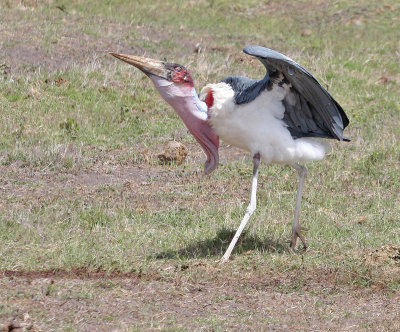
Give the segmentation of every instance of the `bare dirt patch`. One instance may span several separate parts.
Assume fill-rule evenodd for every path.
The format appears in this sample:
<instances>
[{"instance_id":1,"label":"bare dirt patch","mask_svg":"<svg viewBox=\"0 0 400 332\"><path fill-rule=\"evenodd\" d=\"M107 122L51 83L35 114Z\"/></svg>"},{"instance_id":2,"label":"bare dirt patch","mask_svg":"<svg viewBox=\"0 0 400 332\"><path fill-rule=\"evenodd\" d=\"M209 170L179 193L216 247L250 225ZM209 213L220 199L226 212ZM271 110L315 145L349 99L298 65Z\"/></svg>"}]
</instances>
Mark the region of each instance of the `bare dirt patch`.
<instances>
[{"instance_id":1,"label":"bare dirt patch","mask_svg":"<svg viewBox=\"0 0 400 332\"><path fill-rule=\"evenodd\" d=\"M380 248L376 249L372 252L369 253L366 257L366 261L371 264L379 264L384 262L387 261L397 262L400 267L400 245L390 245L388 246L384 246Z\"/></svg>"},{"instance_id":2,"label":"bare dirt patch","mask_svg":"<svg viewBox=\"0 0 400 332\"><path fill-rule=\"evenodd\" d=\"M61 9L55 4L50 4L48 10L52 12L52 21L49 21L49 15L43 12L41 6L25 4L12 5L0 14L1 21L0 38L0 65L8 66L7 73L21 73L40 70L48 72L61 71L69 67L84 66L96 64L105 64L112 61L106 52L111 51L121 51L132 54L145 54L145 49L140 45L150 39L154 44L168 39L171 32L166 29L157 29L149 25L138 25L132 26L131 22L123 22L111 21L103 17L96 16L90 17L83 17L79 13ZM187 38L181 38L182 50L187 55L194 54L196 41L192 41ZM17 20L16 16L22 18L25 24L20 24L21 20ZM163 54L164 57L172 54Z\"/></svg>"},{"instance_id":3,"label":"bare dirt patch","mask_svg":"<svg viewBox=\"0 0 400 332\"><path fill-rule=\"evenodd\" d=\"M156 194L167 193L173 190L185 190L179 186L190 183L205 183L211 186L210 191L203 195L208 195L213 192L220 192L223 188L217 188L210 177L205 178L202 171L205 157L198 147L189 146L190 151L187 162L191 164L194 170L177 169L173 164L159 165L156 152L148 156L149 162L145 162L134 164L128 161L122 163L118 160L118 156L124 154L125 150L112 150L99 153L97 160L92 160L84 167L78 166L69 172L46 169L35 169L27 167L21 167L18 162L8 166L0 166L0 207L7 210L23 207L28 201L31 208L59 200L70 201L76 200L101 202L106 201L115 206L124 201L129 201L131 206L144 207L159 210L161 202ZM221 149L221 163L226 163L237 158L244 159L248 158L246 153L224 145ZM248 186L244 184L238 193L247 198ZM169 203L178 206L182 203L178 200ZM227 187L234 185L226 183Z\"/></svg>"},{"instance_id":4,"label":"bare dirt patch","mask_svg":"<svg viewBox=\"0 0 400 332\"><path fill-rule=\"evenodd\" d=\"M285 290L285 286L296 281L289 276L266 274L262 280L244 274L242 278L229 278L223 269L208 267L191 268L192 272L201 274L209 272L212 277L197 282L184 271L174 273L147 275L110 274L100 271L91 272L79 270L69 272L53 271L11 273L0 279L2 297L7 288L6 304L11 313L0 315L0 321L3 325L28 326L37 330L56 329L68 326L81 331L119 329L134 327L145 329L166 328L188 328L198 330L207 326L227 330L251 329L256 330L347 330L381 329L395 332L399 327L400 299L399 294L388 297L372 290L335 288L328 284L310 284L308 291L300 292ZM216 278L217 273L227 278Z\"/></svg>"},{"instance_id":5,"label":"bare dirt patch","mask_svg":"<svg viewBox=\"0 0 400 332\"><path fill-rule=\"evenodd\" d=\"M141 273L133 272L104 271L99 269L95 270L89 270L83 267L81 268L74 268L70 270L63 270L59 269L49 270L25 270L8 270L0 271L0 276L4 278L25 278L30 280L37 279L49 278L56 279L106 279L128 279L128 278L132 280L141 278L143 276Z\"/></svg>"},{"instance_id":6,"label":"bare dirt patch","mask_svg":"<svg viewBox=\"0 0 400 332\"><path fill-rule=\"evenodd\" d=\"M61 26L58 31L53 32L51 39L45 40L46 30L50 28L45 25L46 19L40 20L40 14L37 22L27 22L23 25L17 24L15 18L3 15L3 23L5 28L1 33L3 41L0 50L0 56L3 62L11 67L11 72L20 72L30 68L33 70L40 68L49 71L62 70L68 67L87 65L95 61L99 61L107 55L106 51L117 48L122 48L127 51L134 53L139 53L144 50L129 45L120 41L118 37L128 27L121 24L108 24L109 29L114 33L111 35L93 35L79 30L80 25L84 23L82 18L65 14L65 17L60 19Z\"/></svg>"}]
</instances>

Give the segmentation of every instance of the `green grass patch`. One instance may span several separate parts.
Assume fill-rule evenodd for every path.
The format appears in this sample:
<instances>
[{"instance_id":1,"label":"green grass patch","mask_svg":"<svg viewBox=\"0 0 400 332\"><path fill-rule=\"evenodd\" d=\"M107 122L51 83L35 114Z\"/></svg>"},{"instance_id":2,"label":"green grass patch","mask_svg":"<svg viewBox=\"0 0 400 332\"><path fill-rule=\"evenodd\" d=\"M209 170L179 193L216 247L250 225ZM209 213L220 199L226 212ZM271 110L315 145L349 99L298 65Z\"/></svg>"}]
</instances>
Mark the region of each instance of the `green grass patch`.
<instances>
[{"instance_id":1,"label":"green grass patch","mask_svg":"<svg viewBox=\"0 0 400 332\"><path fill-rule=\"evenodd\" d=\"M247 206L252 165L249 159L227 160L209 177L200 176L200 154L193 138L170 107L162 101L145 75L108 55L107 50L134 52L187 65L199 87L232 74L259 77L265 74L262 65L243 54L240 49L247 44L259 44L284 52L312 71L343 106L350 118L350 126L346 133L352 139L350 143L333 143L333 151L324 161L310 164L304 195L301 219L306 228L310 249L305 255L291 255L287 249L297 183L296 175L288 166L263 166L260 172L258 208L234 252L231 272L236 273L244 266L258 266L282 273L298 269L305 264L309 270L340 271L342 282L360 287L369 287L386 278L378 274L378 268L363 262L364 256L383 246L400 242L400 146L398 41L398 4L391 0L384 5L367 1L338 1L332 4L319 1L267 2L191 1L119 1L70 1L62 11L51 1L24 8L10 1L0 5L0 19L13 26L22 39L7 37L0 44L11 55L24 45L33 45L31 59L16 61L23 52L7 58L0 74L0 159L3 208L0 213L0 269L22 270L87 268L120 271L156 270L166 264L190 264L199 260L210 265L222 255ZM191 147L191 153L185 165L164 168L158 165L156 156L160 146L170 140L178 140ZM306 286L301 278L298 283L283 287L282 292L298 292ZM27 29L32 29L31 43L19 29L16 20L27 22ZM398 290L398 278L387 281L388 289ZM381 261L383 267L396 268L399 262ZM210 318L205 325L218 326L218 319ZM103 320L113 321L113 316L105 316Z\"/></svg>"}]
</instances>

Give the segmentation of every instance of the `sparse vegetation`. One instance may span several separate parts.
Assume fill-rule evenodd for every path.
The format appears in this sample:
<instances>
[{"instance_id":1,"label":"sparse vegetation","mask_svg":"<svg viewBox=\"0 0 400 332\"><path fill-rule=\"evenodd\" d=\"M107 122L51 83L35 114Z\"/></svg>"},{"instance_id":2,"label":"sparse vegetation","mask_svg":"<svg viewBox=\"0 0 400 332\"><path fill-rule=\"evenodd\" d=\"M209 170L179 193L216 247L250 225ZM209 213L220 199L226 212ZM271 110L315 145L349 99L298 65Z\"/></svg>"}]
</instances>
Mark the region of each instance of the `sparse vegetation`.
<instances>
[{"instance_id":1,"label":"sparse vegetation","mask_svg":"<svg viewBox=\"0 0 400 332\"><path fill-rule=\"evenodd\" d=\"M397 330L400 295L400 112L399 89L400 80L399 5L396 1L272 1L139 1L61 1L8 0L0 2L0 276L0 326L14 323L40 330L89 330L115 328L122 330L213 330L310 329ZM311 248L305 253L290 253L288 246L297 175L288 167L263 165L260 171L258 209L233 253L233 260L222 268L215 263L226 248L248 202L252 163L244 152L222 145L220 168L209 177L202 176L203 153L172 109L161 100L150 81L139 72L107 55L108 50L165 59L186 65L191 71L198 87L231 74L261 76L264 70L258 62L240 52L247 43L263 45L286 53L314 73L344 107L351 121L346 134L353 140L349 143L333 142L332 153L322 162L310 163L303 203L302 222L309 230L306 235ZM190 149L186 163L159 165L157 157L165 142L172 140L180 141ZM78 300L81 312L75 312Z\"/></svg>"}]
</instances>

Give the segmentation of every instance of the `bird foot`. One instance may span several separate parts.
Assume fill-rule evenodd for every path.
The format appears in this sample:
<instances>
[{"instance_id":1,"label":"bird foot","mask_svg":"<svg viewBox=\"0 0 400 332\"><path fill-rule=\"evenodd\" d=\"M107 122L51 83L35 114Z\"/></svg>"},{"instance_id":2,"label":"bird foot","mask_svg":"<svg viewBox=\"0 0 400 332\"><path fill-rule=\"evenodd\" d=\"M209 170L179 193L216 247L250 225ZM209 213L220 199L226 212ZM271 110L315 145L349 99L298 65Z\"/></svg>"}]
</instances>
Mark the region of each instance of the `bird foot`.
<instances>
[{"instance_id":1,"label":"bird foot","mask_svg":"<svg viewBox=\"0 0 400 332\"><path fill-rule=\"evenodd\" d=\"M297 239L299 237L303 244L303 250L301 251L306 251L308 247L304 238L302 234L301 235L301 231L308 231L308 228L302 227L301 226L297 228L299 229L294 229L292 233L292 238L290 242L290 248L293 250L295 250Z\"/></svg>"},{"instance_id":2,"label":"bird foot","mask_svg":"<svg viewBox=\"0 0 400 332\"><path fill-rule=\"evenodd\" d=\"M290 249L294 252L306 252L308 248L308 246L303 244L303 247L302 248L297 250L295 248L295 244L293 247L290 243ZM291 240L290 242L291 243Z\"/></svg>"},{"instance_id":3,"label":"bird foot","mask_svg":"<svg viewBox=\"0 0 400 332\"><path fill-rule=\"evenodd\" d=\"M225 255L218 261L216 262L219 264L225 264L227 261L228 263L229 257L230 256L226 257Z\"/></svg>"}]
</instances>

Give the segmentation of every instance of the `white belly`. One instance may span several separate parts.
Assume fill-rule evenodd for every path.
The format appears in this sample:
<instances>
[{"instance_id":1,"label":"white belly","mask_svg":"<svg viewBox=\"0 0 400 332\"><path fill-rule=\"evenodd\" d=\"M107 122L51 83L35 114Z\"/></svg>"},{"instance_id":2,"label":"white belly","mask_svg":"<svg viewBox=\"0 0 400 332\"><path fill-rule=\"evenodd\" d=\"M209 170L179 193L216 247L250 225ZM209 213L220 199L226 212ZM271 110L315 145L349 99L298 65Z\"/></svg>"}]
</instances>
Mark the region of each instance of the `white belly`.
<instances>
[{"instance_id":1,"label":"white belly","mask_svg":"<svg viewBox=\"0 0 400 332\"><path fill-rule=\"evenodd\" d=\"M329 149L329 144L318 139L308 138L293 139L283 121L284 111L282 100L285 92L284 88L276 87L271 91L264 90L254 101L246 104L236 105L233 101L233 95L222 102L218 104L218 101L210 110L210 122L216 132L224 142L248 151L254 154L259 152L262 160L269 163L291 163L299 161L321 160Z\"/></svg>"}]
</instances>

